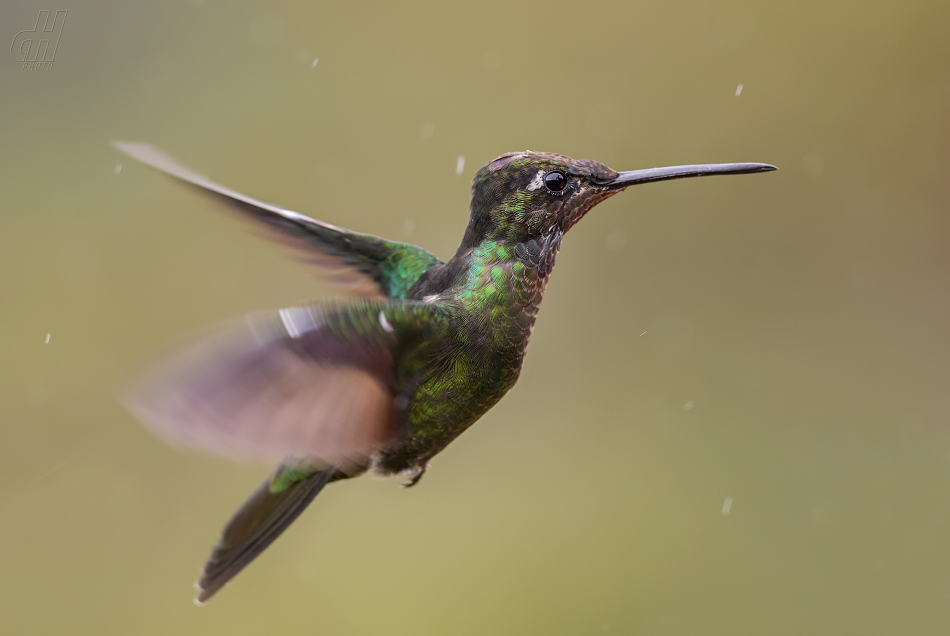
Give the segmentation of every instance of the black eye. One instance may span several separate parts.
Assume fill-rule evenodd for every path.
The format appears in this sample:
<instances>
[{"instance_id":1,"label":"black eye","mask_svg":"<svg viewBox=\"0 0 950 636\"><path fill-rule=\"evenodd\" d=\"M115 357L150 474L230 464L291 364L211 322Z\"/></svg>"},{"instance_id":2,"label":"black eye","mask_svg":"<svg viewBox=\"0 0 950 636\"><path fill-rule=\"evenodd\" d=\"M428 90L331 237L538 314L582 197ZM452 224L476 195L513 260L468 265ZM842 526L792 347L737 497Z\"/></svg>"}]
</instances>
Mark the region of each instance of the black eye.
<instances>
[{"instance_id":1,"label":"black eye","mask_svg":"<svg viewBox=\"0 0 950 636\"><path fill-rule=\"evenodd\" d=\"M544 176L544 182L547 188L553 192L559 192L563 190L567 184L567 178L564 173L557 171L553 171Z\"/></svg>"}]
</instances>

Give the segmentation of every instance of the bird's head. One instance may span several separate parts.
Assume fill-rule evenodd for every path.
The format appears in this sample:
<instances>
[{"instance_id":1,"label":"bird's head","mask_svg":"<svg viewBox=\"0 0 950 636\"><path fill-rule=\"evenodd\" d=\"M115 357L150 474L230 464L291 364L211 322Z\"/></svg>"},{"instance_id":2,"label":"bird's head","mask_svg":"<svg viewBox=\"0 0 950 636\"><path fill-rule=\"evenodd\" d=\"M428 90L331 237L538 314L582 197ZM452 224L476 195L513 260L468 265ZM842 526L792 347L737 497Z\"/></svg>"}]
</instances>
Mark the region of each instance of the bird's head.
<instances>
[{"instance_id":1,"label":"bird's head","mask_svg":"<svg viewBox=\"0 0 950 636\"><path fill-rule=\"evenodd\" d=\"M739 174L776 170L773 165L754 163L689 165L619 172L593 160L575 160L560 154L525 151L504 154L481 168L475 176L472 188L471 217L462 246L472 246L484 240L520 242L554 232L564 233L599 203L630 186L653 181L722 174Z\"/></svg>"}]
</instances>

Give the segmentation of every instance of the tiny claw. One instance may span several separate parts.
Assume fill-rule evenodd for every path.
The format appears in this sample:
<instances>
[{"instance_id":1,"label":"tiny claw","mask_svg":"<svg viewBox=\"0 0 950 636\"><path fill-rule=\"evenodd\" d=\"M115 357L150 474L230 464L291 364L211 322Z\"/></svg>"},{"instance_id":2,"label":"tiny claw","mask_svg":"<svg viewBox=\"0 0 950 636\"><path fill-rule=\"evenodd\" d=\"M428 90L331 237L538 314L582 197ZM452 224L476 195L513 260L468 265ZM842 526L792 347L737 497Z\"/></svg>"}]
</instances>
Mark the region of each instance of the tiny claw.
<instances>
[{"instance_id":1,"label":"tiny claw","mask_svg":"<svg viewBox=\"0 0 950 636\"><path fill-rule=\"evenodd\" d=\"M428 467L428 464L421 466L417 466L403 474L405 474L410 477L410 481L401 485L402 488L409 488L415 486L421 479Z\"/></svg>"}]
</instances>

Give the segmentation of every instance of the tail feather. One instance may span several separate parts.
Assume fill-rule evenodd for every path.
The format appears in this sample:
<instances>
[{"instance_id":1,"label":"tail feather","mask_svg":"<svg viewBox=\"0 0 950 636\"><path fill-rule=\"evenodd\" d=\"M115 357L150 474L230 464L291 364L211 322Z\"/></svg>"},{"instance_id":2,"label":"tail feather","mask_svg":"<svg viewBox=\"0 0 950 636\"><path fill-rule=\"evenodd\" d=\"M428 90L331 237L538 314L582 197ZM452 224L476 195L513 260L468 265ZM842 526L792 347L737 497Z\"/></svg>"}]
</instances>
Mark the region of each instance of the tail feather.
<instances>
[{"instance_id":1,"label":"tail feather","mask_svg":"<svg viewBox=\"0 0 950 636\"><path fill-rule=\"evenodd\" d=\"M201 604L209 599L274 541L303 511L328 482L348 477L334 467L311 475L278 492L271 492L271 479L264 482L228 522L204 567L195 587L200 591L195 602Z\"/></svg>"}]
</instances>

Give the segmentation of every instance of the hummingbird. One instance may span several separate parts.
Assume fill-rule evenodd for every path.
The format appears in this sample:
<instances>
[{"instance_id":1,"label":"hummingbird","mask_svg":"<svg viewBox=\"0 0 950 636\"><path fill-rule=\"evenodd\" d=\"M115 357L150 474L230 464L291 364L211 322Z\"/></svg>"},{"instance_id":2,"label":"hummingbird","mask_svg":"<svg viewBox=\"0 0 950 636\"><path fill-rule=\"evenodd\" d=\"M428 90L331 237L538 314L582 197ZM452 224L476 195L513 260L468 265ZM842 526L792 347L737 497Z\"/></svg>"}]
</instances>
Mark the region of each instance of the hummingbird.
<instances>
[{"instance_id":1,"label":"hummingbird","mask_svg":"<svg viewBox=\"0 0 950 636\"><path fill-rule=\"evenodd\" d=\"M373 470L380 475L403 475L411 487L421 480L430 460L497 403L517 382L542 298L564 235L596 205L634 185L670 179L773 171L775 166L759 163L687 165L619 172L593 160L575 160L560 154L527 151L505 153L479 169L472 182L469 221L456 253L445 262L423 248L345 229L257 200L217 184L183 166L153 145L118 141L112 143L119 151L212 197L289 248L343 291L341 298L303 303L268 313L251 314L188 345L146 370L126 394L125 404L138 419L170 443L236 459L274 462L278 467L227 522L196 582L198 604L204 603L273 542L294 521L326 485Z\"/></svg>"}]
</instances>

